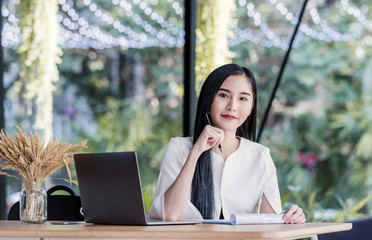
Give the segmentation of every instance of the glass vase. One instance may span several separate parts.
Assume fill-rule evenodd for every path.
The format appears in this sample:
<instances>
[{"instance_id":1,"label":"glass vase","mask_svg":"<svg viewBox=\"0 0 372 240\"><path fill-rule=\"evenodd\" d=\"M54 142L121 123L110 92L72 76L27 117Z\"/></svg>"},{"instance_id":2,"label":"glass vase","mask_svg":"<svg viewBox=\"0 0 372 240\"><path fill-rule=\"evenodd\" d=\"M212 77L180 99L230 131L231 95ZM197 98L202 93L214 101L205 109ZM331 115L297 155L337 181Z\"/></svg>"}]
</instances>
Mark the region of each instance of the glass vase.
<instances>
[{"instance_id":1,"label":"glass vase","mask_svg":"<svg viewBox=\"0 0 372 240\"><path fill-rule=\"evenodd\" d=\"M20 218L21 222L27 224L31 224L44 223L47 219L47 195L45 189L45 182L40 183L34 182L30 183L26 183L22 182L22 189L20 195Z\"/></svg>"}]
</instances>

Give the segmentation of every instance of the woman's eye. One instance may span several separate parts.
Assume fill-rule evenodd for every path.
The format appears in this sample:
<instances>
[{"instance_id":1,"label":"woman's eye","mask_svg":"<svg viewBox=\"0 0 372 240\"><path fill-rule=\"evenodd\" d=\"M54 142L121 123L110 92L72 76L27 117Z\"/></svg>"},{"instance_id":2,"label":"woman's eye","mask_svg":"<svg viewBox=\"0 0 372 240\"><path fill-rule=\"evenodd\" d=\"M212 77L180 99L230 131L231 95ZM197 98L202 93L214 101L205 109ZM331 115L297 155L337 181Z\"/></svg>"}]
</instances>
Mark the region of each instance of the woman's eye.
<instances>
[{"instance_id":1,"label":"woman's eye","mask_svg":"<svg viewBox=\"0 0 372 240\"><path fill-rule=\"evenodd\" d=\"M224 98L228 97L227 94L223 93L220 93L219 95L220 97L224 97Z\"/></svg>"},{"instance_id":2,"label":"woman's eye","mask_svg":"<svg viewBox=\"0 0 372 240\"><path fill-rule=\"evenodd\" d=\"M245 97L241 97L240 100L243 101L247 101L249 100Z\"/></svg>"}]
</instances>

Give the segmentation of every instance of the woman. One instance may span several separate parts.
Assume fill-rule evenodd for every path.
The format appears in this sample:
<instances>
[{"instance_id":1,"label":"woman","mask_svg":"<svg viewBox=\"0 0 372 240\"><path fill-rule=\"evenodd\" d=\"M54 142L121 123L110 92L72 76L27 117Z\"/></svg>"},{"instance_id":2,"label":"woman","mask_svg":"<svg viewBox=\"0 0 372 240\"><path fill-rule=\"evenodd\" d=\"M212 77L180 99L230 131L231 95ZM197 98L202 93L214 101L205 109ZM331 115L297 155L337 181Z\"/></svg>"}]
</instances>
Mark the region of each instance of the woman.
<instances>
[{"instance_id":1,"label":"woman","mask_svg":"<svg viewBox=\"0 0 372 240\"><path fill-rule=\"evenodd\" d=\"M170 140L165 153L161 169L154 201L149 212L149 217L169 221L184 219L215 219L229 217L234 213L280 213L282 209L275 168L268 148L252 141L255 141L257 106L256 102L257 94L255 79L250 70L235 64L227 64L216 69L206 79L201 90L198 103L193 137L177 137ZM285 223L305 223L305 217L301 208L294 204L285 213L284 217Z\"/></svg>"}]
</instances>

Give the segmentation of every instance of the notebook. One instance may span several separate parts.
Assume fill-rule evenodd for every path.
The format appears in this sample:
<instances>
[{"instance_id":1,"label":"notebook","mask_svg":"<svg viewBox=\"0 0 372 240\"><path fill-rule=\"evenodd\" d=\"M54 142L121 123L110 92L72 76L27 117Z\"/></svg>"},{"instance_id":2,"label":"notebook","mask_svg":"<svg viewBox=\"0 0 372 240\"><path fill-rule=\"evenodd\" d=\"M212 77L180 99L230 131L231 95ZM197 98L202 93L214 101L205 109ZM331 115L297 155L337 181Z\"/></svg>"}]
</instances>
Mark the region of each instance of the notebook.
<instances>
[{"instance_id":1,"label":"notebook","mask_svg":"<svg viewBox=\"0 0 372 240\"><path fill-rule=\"evenodd\" d=\"M283 224L285 223L283 219L284 214L283 213L279 214L265 214L262 213L258 214L231 214L230 219L230 220L225 219L221 220L205 220L201 221L204 223L215 224L222 224L237 225L258 224Z\"/></svg>"},{"instance_id":2,"label":"notebook","mask_svg":"<svg viewBox=\"0 0 372 240\"><path fill-rule=\"evenodd\" d=\"M174 222L156 221L148 221L146 217L142 192L137 156L135 152L114 152L110 153L91 153L75 154L74 159L82 204L84 219L86 223L122 225L154 225L177 224L194 224L198 221L178 221Z\"/></svg>"}]
</instances>

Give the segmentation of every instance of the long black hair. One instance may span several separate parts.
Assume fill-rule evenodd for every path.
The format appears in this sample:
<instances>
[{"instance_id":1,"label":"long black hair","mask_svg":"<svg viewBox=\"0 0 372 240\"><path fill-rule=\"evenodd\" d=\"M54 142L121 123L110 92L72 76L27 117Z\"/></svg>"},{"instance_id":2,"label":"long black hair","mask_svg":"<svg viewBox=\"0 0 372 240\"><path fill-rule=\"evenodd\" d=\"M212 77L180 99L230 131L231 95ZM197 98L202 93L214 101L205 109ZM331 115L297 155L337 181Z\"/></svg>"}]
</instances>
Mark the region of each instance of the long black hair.
<instances>
[{"instance_id":1,"label":"long black hair","mask_svg":"<svg viewBox=\"0 0 372 240\"><path fill-rule=\"evenodd\" d=\"M246 120L237 130L236 135L254 141L256 137L256 124L257 112L256 108L257 98L257 91L256 82L253 73L248 68L242 67L236 64L226 64L216 69L208 76L203 85L199 97L194 127L193 144L197 141L204 128L209 123L205 115L210 112L212 104L216 95L222 84L228 76L244 75L248 78L253 92L253 103L252 112ZM213 177L211 155L211 151L209 150L201 154L198 160L192 181L191 196L191 201L200 212L204 219L212 219L214 212L214 194Z\"/></svg>"}]
</instances>

